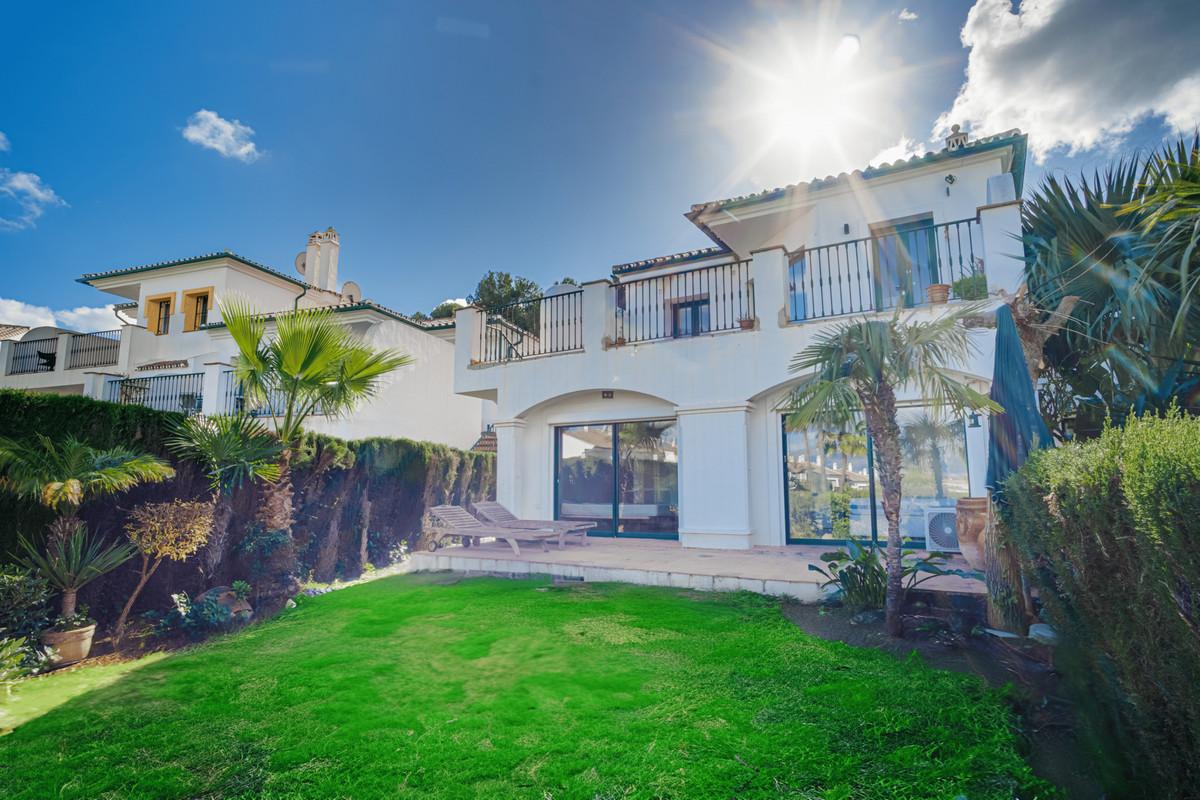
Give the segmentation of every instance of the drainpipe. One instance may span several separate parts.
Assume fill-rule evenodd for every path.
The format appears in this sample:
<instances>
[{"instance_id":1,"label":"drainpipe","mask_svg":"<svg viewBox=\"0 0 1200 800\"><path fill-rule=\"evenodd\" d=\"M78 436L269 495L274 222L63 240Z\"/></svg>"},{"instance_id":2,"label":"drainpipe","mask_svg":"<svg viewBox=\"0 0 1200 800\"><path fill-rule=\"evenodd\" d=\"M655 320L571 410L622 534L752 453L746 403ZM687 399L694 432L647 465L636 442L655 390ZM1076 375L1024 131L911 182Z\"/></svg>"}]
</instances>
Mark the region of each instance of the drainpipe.
<instances>
[{"instance_id":1,"label":"drainpipe","mask_svg":"<svg viewBox=\"0 0 1200 800\"><path fill-rule=\"evenodd\" d=\"M303 298L308 292L309 287L306 283L301 293L295 297L293 305L293 311L298 311L298 306L299 300Z\"/></svg>"}]
</instances>

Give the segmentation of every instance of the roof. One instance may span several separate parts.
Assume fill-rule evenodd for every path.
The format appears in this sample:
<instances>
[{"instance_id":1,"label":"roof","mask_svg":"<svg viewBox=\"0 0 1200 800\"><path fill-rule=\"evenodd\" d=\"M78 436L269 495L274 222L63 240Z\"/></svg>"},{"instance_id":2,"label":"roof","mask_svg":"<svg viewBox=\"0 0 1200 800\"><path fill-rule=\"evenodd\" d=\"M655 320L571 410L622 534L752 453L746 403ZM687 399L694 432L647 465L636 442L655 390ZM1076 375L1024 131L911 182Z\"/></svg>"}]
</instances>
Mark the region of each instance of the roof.
<instances>
[{"instance_id":1,"label":"roof","mask_svg":"<svg viewBox=\"0 0 1200 800\"><path fill-rule=\"evenodd\" d=\"M229 259L286 281L300 287L317 288L310 284L284 273L227 250L195 256L143 265L118 268L98 273L86 273L76 280L87 285L96 280L112 277L117 277L173 267L194 264L224 258Z\"/></svg>"},{"instance_id":2,"label":"roof","mask_svg":"<svg viewBox=\"0 0 1200 800\"><path fill-rule=\"evenodd\" d=\"M0 323L0 340L13 340L18 339L31 329L27 326L6 324Z\"/></svg>"},{"instance_id":3,"label":"roof","mask_svg":"<svg viewBox=\"0 0 1200 800\"><path fill-rule=\"evenodd\" d=\"M469 449L474 452L497 453L497 434L493 431L483 431L476 443Z\"/></svg>"},{"instance_id":4,"label":"roof","mask_svg":"<svg viewBox=\"0 0 1200 800\"><path fill-rule=\"evenodd\" d=\"M649 269L680 264L726 254L731 251L725 246L712 246L705 248L688 251L637 261L614 265L612 271L613 276Z\"/></svg>"},{"instance_id":5,"label":"roof","mask_svg":"<svg viewBox=\"0 0 1200 800\"><path fill-rule=\"evenodd\" d=\"M1010 169L1013 174L1017 197L1022 195L1027 143L1027 136L1017 128L1003 133L974 140L954 149L946 148L939 151L866 168L849 173L842 173L735 197L696 204L684 215L714 240L723 245L718 236L699 220L700 215L708 212L747 206L777 199L799 191L815 191L846 183L853 179L868 180L1006 147L1014 147L1014 155Z\"/></svg>"},{"instance_id":6,"label":"roof","mask_svg":"<svg viewBox=\"0 0 1200 800\"><path fill-rule=\"evenodd\" d=\"M309 308L303 310L326 310L337 313L367 310L377 312L387 317L407 324L422 330L453 327L453 323L443 325L441 320L435 321L440 324L427 324L421 321L415 320L402 313L368 300L359 301ZM283 313L290 313L291 309L269 312L258 315L266 320L271 320ZM226 327L224 321L214 321L204 325L202 329L214 329Z\"/></svg>"}]
</instances>

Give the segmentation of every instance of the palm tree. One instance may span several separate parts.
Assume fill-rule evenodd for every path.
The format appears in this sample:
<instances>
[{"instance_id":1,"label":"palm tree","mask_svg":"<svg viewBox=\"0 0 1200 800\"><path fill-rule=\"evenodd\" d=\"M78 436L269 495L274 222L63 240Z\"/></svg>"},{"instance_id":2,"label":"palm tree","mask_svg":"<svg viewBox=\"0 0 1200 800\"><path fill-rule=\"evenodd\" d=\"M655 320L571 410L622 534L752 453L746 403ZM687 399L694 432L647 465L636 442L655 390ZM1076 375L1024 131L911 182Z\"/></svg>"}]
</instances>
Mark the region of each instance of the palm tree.
<instances>
[{"instance_id":1,"label":"palm tree","mask_svg":"<svg viewBox=\"0 0 1200 800\"><path fill-rule=\"evenodd\" d=\"M377 350L361 342L326 309L300 309L275 316L275 335L269 339L266 334L266 318L241 299L229 298L222 303L221 317L239 349L235 374L251 407L270 406L275 433L283 448L280 455L278 480L269 485L258 518L267 530L288 530L292 523L292 488L289 465L308 417L319 410L331 418L346 414L377 392L384 376L412 361L410 357L391 349Z\"/></svg>"},{"instance_id":2,"label":"palm tree","mask_svg":"<svg viewBox=\"0 0 1200 800\"><path fill-rule=\"evenodd\" d=\"M918 463L928 463L932 473L936 497L945 498L944 479L945 462L944 457L944 448L947 444L952 446L960 439L959 420L944 420L926 411L915 420L903 426L902 441L904 448L911 458Z\"/></svg>"},{"instance_id":3,"label":"palm tree","mask_svg":"<svg viewBox=\"0 0 1200 800\"><path fill-rule=\"evenodd\" d=\"M201 557L203 571L209 579L213 577L222 557L233 513L232 492L247 481L273 483L279 480L280 472L278 462L282 449L280 441L261 421L245 414L209 418L200 416L187 417L172 426L166 445L177 456L201 465L209 479L213 509L211 531Z\"/></svg>"},{"instance_id":4,"label":"palm tree","mask_svg":"<svg viewBox=\"0 0 1200 800\"><path fill-rule=\"evenodd\" d=\"M35 500L60 515L50 527L54 538L64 540L81 525L76 515L83 503L96 497L117 494L140 484L159 482L172 478L176 472L165 461L152 455L136 452L120 447L100 450L72 437L57 443L41 433L31 442L0 438L0 487Z\"/></svg>"},{"instance_id":5,"label":"palm tree","mask_svg":"<svg viewBox=\"0 0 1200 800\"><path fill-rule=\"evenodd\" d=\"M85 527L81 522L71 535L61 538L57 537L48 542L46 554L40 553L36 547L21 536L18 541L25 554L25 558L18 558L18 562L25 568L35 571L61 592L61 617L69 619L75 615L77 592L86 584L125 563L137 552L133 545L116 543L104 548L99 537L89 538Z\"/></svg>"},{"instance_id":6,"label":"palm tree","mask_svg":"<svg viewBox=\"0 0 1200 800\"><path fill-rule=\"evenodd\" d=\"M1039 353L1054 376L1070 385L1071 394L1097 409L1096 419L1110 416L1119 421L1130 410L1164 410L1177 400L1184 407L1194 406L1192 396L1200 381L1197 366L1200 332L1200 139L1189 146L1183 140L1146 159L1123 159L1077 183L1049 175L1022 207L1028 300L1036 309L1053 310L1071 298L1078 298L1065 325L1044 341Z\"/></svg>"},{"instance_id":7,"label":"palm tree","mask_svg":"<svg viewBox=\"0 0 1200 800\"><path fill-rule=\"evenodd\" d=\"M928 322L901 318L899 310L889 319L865 318L842 323L816 334L814 341L792 359L791 371L806 374L788 401L791 426L846 425L861 413L873 444L888 531L886 553L888 580L886 610L887 628L892 635L901 636L902 580L900 518L902 496L901 437L896 412L896 390L914 388L931 407L961 412L967 409L1000 410L993 402L952 375L952 365L962 363L975 350L962 321L964 317L978 315L980 308L975 305Z\"/></svg>"}]
</instances>

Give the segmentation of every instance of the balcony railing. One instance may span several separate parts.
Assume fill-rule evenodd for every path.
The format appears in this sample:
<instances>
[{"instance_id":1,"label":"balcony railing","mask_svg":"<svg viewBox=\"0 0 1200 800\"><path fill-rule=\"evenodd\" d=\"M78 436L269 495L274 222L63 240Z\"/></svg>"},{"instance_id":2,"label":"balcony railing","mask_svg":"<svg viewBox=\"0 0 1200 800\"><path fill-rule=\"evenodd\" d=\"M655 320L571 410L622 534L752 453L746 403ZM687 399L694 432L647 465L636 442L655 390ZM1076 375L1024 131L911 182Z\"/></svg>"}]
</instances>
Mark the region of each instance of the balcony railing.
<instances>
[{"instance_id":1,"label":"balcony railing","mask_svg":"<svg viewBox=\"0 0 1200 800\"><path fill-rule=\"evenodd\" d=\"M18 341L14 346L8 374L12 375L42 372L52 372L56 366L58 338L48 338Z\"/></svg>"},{"instance_id":2,"label":"balcony railing","mask_svg":"<svg viewBox=\"0 0 1200 800\"><path fill-rule=\"evenodd\" d=\"M615 332L618 343L631 343L669 338L680 338L709 333L752 327L755 318L753 286L750 280L750 261L744 260L622 282L614 287L616 306Z\"/></svg>"},{"instance_id":3,"label":"balcony railing","mask_svg":"<svg viewBox=\"0 0 1200 800\"><path fill-rule=\"evenodd\" d=\"M190 373L110 380L107 385L107 400L117 403L143 405L157 410L182 413L188 415L200 413L203 399L203 373Z\"/></svg>"},{"instance_id":4,"label":"balcony railing","mask_svg":"<svg viewBox=\"0 0 1200 800\"><path fill-rule=\"evenodd\" d=\"M789 269L789 311L792 322L925 304L928 287L935 284L951 285L950 297L957 299L977 299L986 293L982 256L982 239L978 221L973 218L935 225L910 226L865 238L803 250L793 256Z\"/></svg>"},{"instance_id":5,"label":"balcony railing","mask_svg":"<svg viewBox=\"0 0 1200 800\"><path fill-rule=\"evenodd\" d=\"M68 355L68 369L90 368L115 365L118 361L120 347L121 329L106 331L72 335Z\"/></svg>"},{"instance_id":6,"label":"balcony railing","mask_svg":"<svg viewBox=\"0 0 1200 800\"><path fill-rule=\"evenodd\" d=\"M221 413L228 414L246 413L255 417L270 417L282 415L286 407L286 400L282 392L271 392L263 403L253 403L247 398L242 384L237 379L233 370L224 370L221 375ZM323 407L318 403L310 413L312 415L325 415Z\"/></svg>"},{"instance_id":7,"label":"balcony railing","mask_svg":"<svg viewBox=\"0 0 1200 800\"><path fill-rule=\"evenodd\" d=\"M482 310L483 319L480 328L480 363L498 363L557 353L576 351L583 348L583 291L578 290Z\"/></svg>"}]
</instances>

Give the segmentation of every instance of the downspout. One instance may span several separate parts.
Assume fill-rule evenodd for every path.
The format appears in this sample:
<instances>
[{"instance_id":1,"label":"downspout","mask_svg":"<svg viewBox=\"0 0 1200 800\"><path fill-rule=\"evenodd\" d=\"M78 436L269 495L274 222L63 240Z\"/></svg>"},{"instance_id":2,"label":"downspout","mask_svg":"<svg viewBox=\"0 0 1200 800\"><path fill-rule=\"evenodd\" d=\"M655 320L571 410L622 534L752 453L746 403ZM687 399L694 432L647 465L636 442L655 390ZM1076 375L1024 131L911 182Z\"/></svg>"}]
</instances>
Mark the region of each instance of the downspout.
<instances>
[{"instance_id":1,"label":"downspout","mask_svg":"<svg viewBox=\"0 0 1200 800\"><path fill-rule=\"evenodd\" d=\"M303 290L300 294L295 297L293 305L293 311L297 311L299 301L307 294L309 287L307 284L305 284Z\"/></svg>"}]
</instances>

